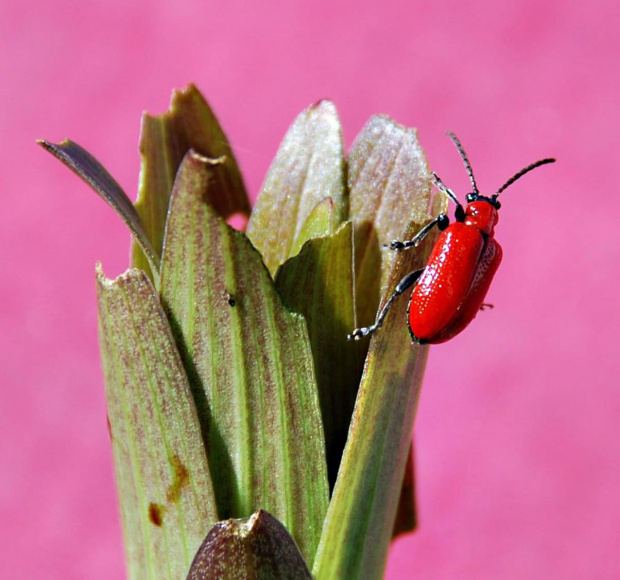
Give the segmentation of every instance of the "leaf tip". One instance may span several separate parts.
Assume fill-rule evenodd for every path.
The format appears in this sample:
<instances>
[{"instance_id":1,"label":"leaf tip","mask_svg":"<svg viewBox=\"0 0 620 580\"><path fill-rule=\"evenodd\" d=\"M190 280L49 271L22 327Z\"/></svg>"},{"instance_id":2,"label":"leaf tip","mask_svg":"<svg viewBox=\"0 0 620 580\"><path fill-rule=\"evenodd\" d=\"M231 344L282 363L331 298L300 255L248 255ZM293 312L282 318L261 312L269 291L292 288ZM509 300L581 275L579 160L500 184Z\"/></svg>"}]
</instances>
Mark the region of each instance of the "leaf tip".
<instances>
[{"instance_id":1,"label":"leaf tip","mask_svg":"<svg viewBox=\"0 0 620 580\"><path fill-rule=\"evenodd\" d=\"M36 143L42 147L47 151L56 157L62 160L63 156L62 153L64 148L71 145L71 141L66 138L58 143L54 143L49 141L45 139L40 138L36 139Z\"/></svg>"},{"instance_id":2,"label":"leaf tip","mask_svg":"<svg viewBox=\"0 0 620 580\"><path fill-rule=\"evenodd\" d=\"M332 113L337 113L337 109L334 102L329 99L321 99L310 105L309 109L315 111L327 112Z\"/></svg>"},{"instance_id":3,"label":"leaf tip","mask_svg":"<svg viewBox=\"0 0 620 580\"><path fill-rule=\"evenodd\" d=\"M324 122L328 122L331 130L336 130L340 135L341 129L340 121L336 105L333 101L326 99L322 99L309 106L305 111L309 118L320 119Z\"/></svg>"},{"instance_id":4,"label":"leaf tip","mask_svg":"<svg viewBox=\"0 0 620 580\"><path fill-rule=\"evenodd\" d=\"M147 281L149 280L145 272L136 268L130 268L120 274L115 278L110 278L104 273L102 265L100 261L98 261L95 266L96 278L97 284L101 289L110 290L117 288L125 284L138 280Z\"/></svg>"},{"instance_id":5,"label":"leaf tip","mask_svg":"<svg viewBox=\"0 0 620 580\"><path fill-rule=\"evenodd\" d=\"M58 157L54 144L44 139L39 138L41 139L36 139L36 143L49 153L56 157Z\"/></svg>"},{"instance_id":6,"label":"leaf tip","mask_svg":"<svg viewBox=\"0 0 620 580\"><path fill-rule=\"evenodd\" d=\"M116 280L107 277L103 269L102 263L98 260L95 265L96 282L99 290L109 290L113 288L115 284Z\"/></svg>"},{"instance_id":7,"label":"leaf tip","mask_svg":"<svg viewBox=\"0 0 620 580\"><path fill-rule=\"evenodd\" d=\"M170 111L176 110L184 104L195 99L201 101L208 106L204 97L194 83L190 83L180 89L173 89L170 104Z\"/></svg>"}]
</instances>

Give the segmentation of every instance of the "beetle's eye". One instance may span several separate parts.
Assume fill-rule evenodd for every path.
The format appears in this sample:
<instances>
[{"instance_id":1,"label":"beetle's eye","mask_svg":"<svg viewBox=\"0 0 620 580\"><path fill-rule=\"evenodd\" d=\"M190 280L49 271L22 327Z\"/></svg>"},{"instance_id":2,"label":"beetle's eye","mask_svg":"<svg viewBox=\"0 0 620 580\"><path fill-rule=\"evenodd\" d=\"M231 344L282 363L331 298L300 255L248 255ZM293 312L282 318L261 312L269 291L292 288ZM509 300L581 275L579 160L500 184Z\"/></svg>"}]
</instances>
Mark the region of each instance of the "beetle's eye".
<instances>
[{"instance_id":1,"label":"beetle's eye","mask_svg":"<svg viewBox=\"0 0 620 580\"><path fill-rule=\"evenodd\" d=\"M471 193L466 195L466 200L469 203L475 201L475 195Z\"/></svg>"},{"instance_id":2,"label":"beetle's eye","mask_svg":"<svg viewBox=\"0 0 620 580\"><path fill-rule=\"evenodd\" d=\"M495 200L494 205L497 210L500 209L501 205L502 204L498 201L496 201Z\"/></svg>"}]
</instances>

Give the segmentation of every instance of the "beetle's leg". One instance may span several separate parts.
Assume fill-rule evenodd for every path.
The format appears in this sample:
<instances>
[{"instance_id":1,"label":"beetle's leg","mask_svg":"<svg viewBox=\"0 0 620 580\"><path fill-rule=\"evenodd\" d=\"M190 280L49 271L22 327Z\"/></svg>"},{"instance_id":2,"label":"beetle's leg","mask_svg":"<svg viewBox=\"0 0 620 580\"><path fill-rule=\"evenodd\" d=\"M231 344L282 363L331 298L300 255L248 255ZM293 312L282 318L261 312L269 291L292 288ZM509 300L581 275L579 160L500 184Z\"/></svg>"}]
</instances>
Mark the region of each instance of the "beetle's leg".
<instances>
[{"instance_id":1,"label":"beetle's leg","mask_svg":"<svg viewBox=\"0 0 620 580\"><path fill-rule=\"evenodd\" d=\"M435 172L431 172L431 177L434 185L442 192L455 202L457 205L461 205L457 198L455 193L443 183L439 176Z\"/></svg>"},{"instance_id":2,"label":"beetle's leg","mask_svg":"<svg viewBox=\"0 0 620 580\"><path fill-rule=\"evenodd\" d=\"M490 309L494 308L494 305L489 303L483 303L480 307L481 312L487 308L491 308Z\"/></svg>"},{"instance_id":3,"label":"beetle's leg","mask_svg":"<svg viewBox=\"0 0 620 580\"><path fill-rule=\"evenodd\" d=\"M413 297L413 292L408 302L407 311L407 326L411 339L413 345L420 345L425 343L415 335L411 327L410 320L410 310Z\"/></svg>"},{"instance_id":4,"label":"beetle's leg","mask_svg":"<svg viewBox=\"0 0 620 580\"><path fill-rule=\"evenodd\" d=\"M389 298L377 317L375 322L372 326L359 328L352 331L352 333L347 336L347 340L355 339L356 340L364 336L370 335L380 328L389 309L396 298L415 284L424 270L423 268L406 275L397 285L393 293Z\"/></svg>"},{"instance_id":5,"label":"beetle's leg","mask_svg":"<svg viewBox=\"0 0 620 580\"><path fill-rule=\"evenodd\" d=\"M440 214L420 230L412 240L408 241L404 241L393 240L390 244L386 244L383 246L395 250L400 250L412 248L419 244L430 232L436 225L441 232L449 226L449 219L447 215L442 213Z\"/></svg>"}]
</instances>

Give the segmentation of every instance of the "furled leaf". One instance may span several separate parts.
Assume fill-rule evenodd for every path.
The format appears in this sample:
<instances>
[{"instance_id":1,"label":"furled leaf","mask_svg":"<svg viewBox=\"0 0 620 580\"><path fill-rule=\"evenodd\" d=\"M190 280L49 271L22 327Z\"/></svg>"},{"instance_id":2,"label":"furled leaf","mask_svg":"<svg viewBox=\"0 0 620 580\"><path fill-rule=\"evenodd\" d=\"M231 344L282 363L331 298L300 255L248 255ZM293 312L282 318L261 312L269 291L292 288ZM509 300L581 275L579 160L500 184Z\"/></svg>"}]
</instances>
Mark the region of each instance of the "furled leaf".
<instances>
[{"instance_id":1,"label":"furled leaf","mask_svg":"<svg viewBox=\"0 0 620 580\"><path fill-rule=\"evenodd\" d=\"M294 541L281 523L267 512L260 510L246 520L231 519L217 523L210 531L205 539L192 564L187 580L297 580L312 579L311 575Z\"/></svg>"},{"instance_id":2,"label":"furled leaf","mask_svg":"<svg viewBox=\"0 0 620 580\"><path fill-rule=\"evenodd\" d=\"M403 296L394 303L381 328L372 338L336 486L331 501L313 570L316 578L376 578L382 575L395 522L411 440L411 434L428 348L411 346L406 325L407 296ZM374 320L379 304L366 294L372 286L383 305L404 275L423 266L435 236L431 234L420 247L400 253L381 248L393 239L410 239L428 219L430 191L428 168L414 131L399 126L384 117L374 117L355 142L350 158L349 184L351 199L351 218L356 226L357 312L366 310L357 322L366 325ZM401 522L415 522L415 512L402 509ZM401 504L405 508L414 505L412 501ZM442 205L433 203L434 212Z\"/></svg>"},{"instance_id":3,"label":"furled leaf","mask_svg":"<svg viewBox=\"0 0 620 580\"><path fill-rule=\"evenodd\" d=\"M307 322L318 385L326 444L330 486L334 485L346 439L361 374L366 350L363 344L350 342L345 339L354 326L351 222L346 222L334 235L313 239L306 243L300 253L286 262L278 271L276 285L285 304L295 311L303 314Z\"/></svg>"},{"instance_id":4,"label":"furled leaf","mask_svg":"<svg viewBox=\"0 0 620 580\"><path fill-rule=\"evenodd\" d=\"M296 256L300 251L304 244L311 239L327 235L333 232L335 228L334 223L334 204L332 198L328 197L320 201L310 213L303 225L298 235L290 252L291 256Z\"/></svg>"},{"instance_id":5,"label":"furled leaf","mask_svg":"<svg viewBox=\"0 0 620 580\"><path fill-rule=\"evenodd\" d=\"M145 256L148 263L146 265L155 272L155 279L158 283L157 275L159 270L159 252L156 251L140 217L127 195L120 186L102 165L89 153L76 143L67 139L58 144L54 144L44 140L39 140L38 143L73 171L113 208L126 224L132 233L136 242Z\"/></svg>"},{"instance_id":6,"label":"furled leaf","mask_svg":"<svg viewBox=\"0 0 620 580\"><path fill-rule=\"evenodd\" d=\"M184 369L167 321L151 283L142 271L133 269L114 280L108 280L99 269L97 277L100 340L112 443L127 557L128 574L129 578L178 579L186 574L194 555L208 530L218 519L206 455L201 436L198 418Z\"/></svg>"},{"instance_id":7,"label":"furled leaf","mask_svg":"<svg viewBox=\"0 0 620 580\"><path fill-rule=\"evenodd\" d=\"M282 304L259 254L244 235L230 228L207 204L214 168L191 151L186 155L175 182L166 232L162 265L162 300L173 325L191 381L200 416L221 517L246 517L258 509L266 509L283 522L299 546L307 562L312 562L327 505L328 495L323 432L311 351L305 322L300 315L289 312Z\"/></svg>"},{"instance_id":8,"label":"furled leaf","mask_svg":"<svg viewBox=\"0 0 620 580\"><path fill-rule=\"evenodd\" d=\"M409 449L402 486L401 487L399 501L392 536L394 538L402 534L409 533L416 529L418 523L415 499L414 451L413 440Z\"/></svg>"},{"instance_id":9,"label":"furled leaf","mask_svg":"<svg viewBox=\"0 0 620 580\"><path fill-rule=\"evenodd\" d=\"M411 346L405 322L408 301L404 298L396 301L387 316L381 329L372 337L340 470L325 523L313 571L317 579L345 578L381 578L394 525L411 438L413 424L428 348ZM388 282L388 292L392 292L404 273L421 267L424 261L421 253L404 252L397 255L394 271Z\"/></svg>"},{"instance_id":10,"label":"furled leaf","mask_svg":"<svg viewBox=\"0 0 620 580\"><path fill-rule=\"evenodd\" d=\"M250 205L240 172L228 140L208 103L195 86L191 84L183 90L173 92L170 110L164 114L153 116L147 113L143 115L140 142L142 165L138 195L135 206L158 256L161 256L165 225L170 197L176 173L184 156L190 148L203 155L212 158L224 157L222 164L213 173L213 183L209 191L209 202L216 212L226 218L236 213L250 215ZM134 246L133 266L149 271L139 247Z\"/></svg>"},{"instance_id":11,"label":"furled leaf","mask_svg":"<svg viewBox=\"0 0 620 580\"><path fill-rule=\"evenodd\" d=\"M418 142L416 130L404 127L384 116L373 116L354 141L349 157L348 183L350 194L350 219L355 223L355 259L358 326L367 326L374 321L380 299L386 292L387 281L391 274L396 253L382 250L382 245L401 238L410 222L423 223L428 217L430 194L430 174L424 154Z\"/></svg>"},{"instance_id":12,"label":"furled leaf","mask_svg":"<svg viewBox=\"0 0 620 580\"><path fill-rule=\"evenodd\" d=\"M351 210L351 219L355 222L356 260L357 326L367 326L373 322L378 308L380 296L385 296L385 285L393 267L395 254L381 247L395 239L401 239L410 219L420 224L427 219L430 195L430 175L426 159L418 141L416 129L405 127L384 116L373 116L355 140L349 158L349 182ZM399 533L414 530L413 524L416 520L413 497L408 498L403 492L398 519L400 523ZM410 489L414 486L413 462L409 462L405 479L412 482ZM412 527L408 529L404 526L405 522L412 522ZM436 199L445 200L443 194Z\"/></svg>"},{"instance_id":13,"label":"furled leaf","mask_svg":"<svg viewBox=\"0 0 620 580\"><path fill-rule=\"evenodd\" d=\"M294 249L300 248L304 240L297 241L308 218L318 203L327 198L331 198L333 203L333 230L348 217L348 204L345 183L345 170L341 128L335 107L330 101L320 101L299 115L287 133L266 178L250 219L247 230L248 236L256 248L260 251L269 270L273 275L279 266L292 256Z\"/></svg>"},{"instance_id":14,"label":"furled leaf","mask_svg":"<svg viewBox=\"0 0 620 580\"><path fill-rule=\"evenodd\" d=\"M409 452L400 497L393 533L393 537L403 534L413 532L416 528L418 524L418 518L416 509L415 494L415 477L414 444L412 440ZM433 197L431 204L431 214L433 218L442 213L447 213L448 209L448 197L441 193L439 193ZM436 234L431 236L431 240L435 238Z\"/></svg>"}]
</instances>

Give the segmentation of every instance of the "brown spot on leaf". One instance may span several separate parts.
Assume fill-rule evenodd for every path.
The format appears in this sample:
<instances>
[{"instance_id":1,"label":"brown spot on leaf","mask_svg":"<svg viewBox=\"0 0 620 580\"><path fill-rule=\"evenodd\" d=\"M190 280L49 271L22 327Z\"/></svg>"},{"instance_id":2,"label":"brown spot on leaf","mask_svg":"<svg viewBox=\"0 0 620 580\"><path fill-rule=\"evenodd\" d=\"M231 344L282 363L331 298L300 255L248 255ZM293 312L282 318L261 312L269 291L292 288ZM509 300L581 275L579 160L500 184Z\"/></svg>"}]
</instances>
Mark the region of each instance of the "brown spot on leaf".
<instances>
[{"instance_id":1,"label":"brown spot on leaf","mask_svg":"<svg viewBox=\"0 0 620 580\"><path fill-rule=\"evenodd\" d=\"M112 428L110 420L109 415L106 415L106 423L110 441L113 441L113 437Z\"/></svg>"},{"instance_id":2,"label":"brown spot on leaf","mask_svg":"<svg viewBox=\"0 0 620 580\"><path fill-rule=\"evenodd\" d=\"M173 477L173 481L168 488L166 496L167 501L171 503L176 503L179 499L181 491L189 482L189 472L177 455L172 456Z\"/></svg>"},{"instance_id":3,"label":"brown spot on leaf","mask_svg":"<svg viewBox=\"0 0 620 580\"><path fill-rule=\"evenodd\" d=\"M149 503L149 519L151 523L158 527L161 527L163 523L163 518L164 508L158 504L154 503Z\"/></svg>"}]
</instances>

